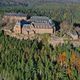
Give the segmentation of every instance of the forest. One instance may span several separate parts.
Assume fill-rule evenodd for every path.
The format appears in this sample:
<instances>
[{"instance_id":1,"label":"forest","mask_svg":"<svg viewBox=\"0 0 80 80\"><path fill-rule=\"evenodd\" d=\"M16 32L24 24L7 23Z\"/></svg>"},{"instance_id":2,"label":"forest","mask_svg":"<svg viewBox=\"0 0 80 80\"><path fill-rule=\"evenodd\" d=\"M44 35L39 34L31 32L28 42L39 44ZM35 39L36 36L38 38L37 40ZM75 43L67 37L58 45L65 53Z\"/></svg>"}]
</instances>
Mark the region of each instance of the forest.
<instances>
[{"instance_id":1,"label":"forest","mask_svg":"<svg viewBox=\"0 0 80 80\"><path fill-rule=\"evenodd\" d=\"M10 37L6 35L1 31L0 32L0 80L80 80L80 51L80 47L75 47L71 44L69 42L62 45L59 45L54 48L52 45L48 44L48 43L45 39L41 41L36 40L38 39L28 40L21 40L14 38Z\"/></svg>"},{"instance_id":2,"label":"forest","mask_svg":"<svg viewBox=\"0 0 80 80\"><path fill-rule=\"evenodd\" d=\"M7 12L17 12L17 13L21 12L32 16L32 15L47 16L51 18L53 20L61 22L62 21L66 20L72 23L80 23L80 7L79 3L74 4L76 3L63 3L65 4L61 3L48 3L40 5L29 6L31 7L21 6L8 6L4 7L6 6L0 7L0 13L3 14Z\"/></svg>"}]
</instances>

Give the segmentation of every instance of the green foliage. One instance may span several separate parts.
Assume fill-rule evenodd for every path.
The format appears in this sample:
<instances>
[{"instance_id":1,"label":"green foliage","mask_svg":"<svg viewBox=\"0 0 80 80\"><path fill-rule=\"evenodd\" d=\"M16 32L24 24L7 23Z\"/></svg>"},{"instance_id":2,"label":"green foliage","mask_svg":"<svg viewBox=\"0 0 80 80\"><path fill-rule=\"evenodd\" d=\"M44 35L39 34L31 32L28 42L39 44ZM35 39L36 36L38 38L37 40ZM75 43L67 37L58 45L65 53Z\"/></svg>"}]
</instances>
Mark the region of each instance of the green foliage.
<instances>
[{"instance_id":1,"label":"green foliage","mask_svg":"<svg viewBox=\"0 0 80 80\"><path fill-rule=\"evenodd\" d=\"M80 10L79 7L80 9L80 4L76 3L69 3L71 4L67 3L69 4L65 3L67 4L57 3L49 3L49 4L35 5L34 7L32 6L33 7L19 6L5 6L7 7L3 6L5 7L0 7L0 14L3 14L7 12L16 12L16 13L20 12L25 13L31 15L32 15L47 16L51 18L52 20L61 21L67 20L68 21L71 23L79 23L80 21L80 17L79 19L80 15L80 12L79 14Z\"/></svg>"},{"instance_id":2,"label":"green foliage","mask_svg":"<svg viewBox=\"0 0 80 80\"><path fill-rule=\"evenodd\" d=\"M64 46L59 46L54 49L53 49L48 43L46 47L46 44L45 46L43 42L39 42L35 39L36 40L20 40L3 35L2 31L1 33L0 31L0 75L2 79L7 80L71 80L68 77L68 76L66 72L64 67L63 69L57 62L56 58L58 54L64 51L67 51L68 55L70 52L71 46L66 44L62 45ZM75 70L73 70L73 76L76 77L77 77L77 74Z\"/></svg>"}]
</instances>

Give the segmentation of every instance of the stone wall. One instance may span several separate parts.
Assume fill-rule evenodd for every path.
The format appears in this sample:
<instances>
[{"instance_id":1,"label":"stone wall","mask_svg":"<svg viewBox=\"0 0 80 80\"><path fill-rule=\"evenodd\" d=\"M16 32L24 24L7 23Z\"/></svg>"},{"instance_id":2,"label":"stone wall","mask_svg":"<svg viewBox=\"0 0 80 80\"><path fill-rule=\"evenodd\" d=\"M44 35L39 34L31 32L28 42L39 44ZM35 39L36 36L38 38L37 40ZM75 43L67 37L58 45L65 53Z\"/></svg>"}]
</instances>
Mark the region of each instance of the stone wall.
<instances>
[{"instance_id":1,"label":"stone wall","mask_svg":"<svg viewBox=\"0 0 80 80\"><path fill-rule=\"evenodd\" d=\"M14 33L19 33L20 35L21 31L21 27L19 26L14 26L14 30L13 28Z\"/></svg>"},{"instance_id":2,"label":"stone wall","mask_svg":"<svg viewBox=\"0 0 80 80\"><path fill-rule=\"evenodd\" d=\"M36 33L41 34L47 33L52 34L53 34L53 29L52 28L46 29L33 28L28 28L24 27L23 29L22 27L22 34L38 34Z\"/></svg>"},{"instance_id":3,"label":"stone wall","mask_svg":"<svg viewBox=\"0 0 80 80\"><path fill-rule=\"evenodd\" d=\"M14 22L19 21L23 19L26 20L26 17L14 16L4 16L3 19L3 21L8 22Z\"/></svg>"},{"instance_id":4,"label":"stone wall","mask_svg":"<svg viewBox=\"0 0 80 80\"><path fill-rule=\"evenodd\" d=\"M37 28L34 29L35 33L43 34L44 33L48 33L53 34L53 29L52 28L46 29L35 29Z\"/></svg>"}]
</instances>

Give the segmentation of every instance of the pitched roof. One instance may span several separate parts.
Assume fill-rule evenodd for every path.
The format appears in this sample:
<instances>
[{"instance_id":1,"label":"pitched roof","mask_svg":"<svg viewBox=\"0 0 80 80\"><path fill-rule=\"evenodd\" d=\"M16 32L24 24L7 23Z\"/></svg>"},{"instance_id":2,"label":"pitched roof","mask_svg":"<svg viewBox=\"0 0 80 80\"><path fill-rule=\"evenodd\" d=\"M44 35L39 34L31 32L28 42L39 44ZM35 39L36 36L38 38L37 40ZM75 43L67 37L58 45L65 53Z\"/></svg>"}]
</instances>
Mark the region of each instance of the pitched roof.
<instances>
[{"instance_id":1,"label":"pitched roof","mask_svg":"<svg viewBox=\"0 0 80 80\"><path fill-rule=\"evenodd\" d=\"M3 15L8 16L18 16L23 17L27 17L27 14L19 13L6 13Z\"/></svg>"},{"instance_id":2,"label":"pitched roof","mask_svg":"<svg viewBox=\"0 0 80 80\"><path fill-rule=\"evenodd\" d=\"M49 18L45 16L33 16L30 18L37 19L42 19L49 20Z\"/></svg>"},{"instance_id":3,"label":"pitched roof","mask_svg":"<svg viewBox=\"0 0 80 80\"><path fill-rule=\"evenodd\" d=\"M40 23L47 23L51 20L47 17L45 16L33 16L29 19L33 22Z\"/></svg>"}]
</instances>

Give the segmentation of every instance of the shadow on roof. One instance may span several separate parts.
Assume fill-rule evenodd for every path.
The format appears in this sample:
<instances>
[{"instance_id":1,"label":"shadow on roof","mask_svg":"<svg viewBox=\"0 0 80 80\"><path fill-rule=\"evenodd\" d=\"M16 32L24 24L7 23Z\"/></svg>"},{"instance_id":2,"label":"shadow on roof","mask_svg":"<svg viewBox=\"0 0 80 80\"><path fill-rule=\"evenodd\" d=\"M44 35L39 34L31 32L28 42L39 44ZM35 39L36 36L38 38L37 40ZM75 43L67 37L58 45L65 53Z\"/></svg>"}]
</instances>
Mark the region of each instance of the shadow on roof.
<instances>
[{"instance_id":1,"label":"shadow on roof","mask_svg":"<svg viewBox=\"0 0 80 80\"><path fill-rule=\"evenodd\" d=\"M21 23L21 27L23 27L23 25L27 25L32 23L30 21L22 20L19 22Z\"/></svg>"}]
</instances>

